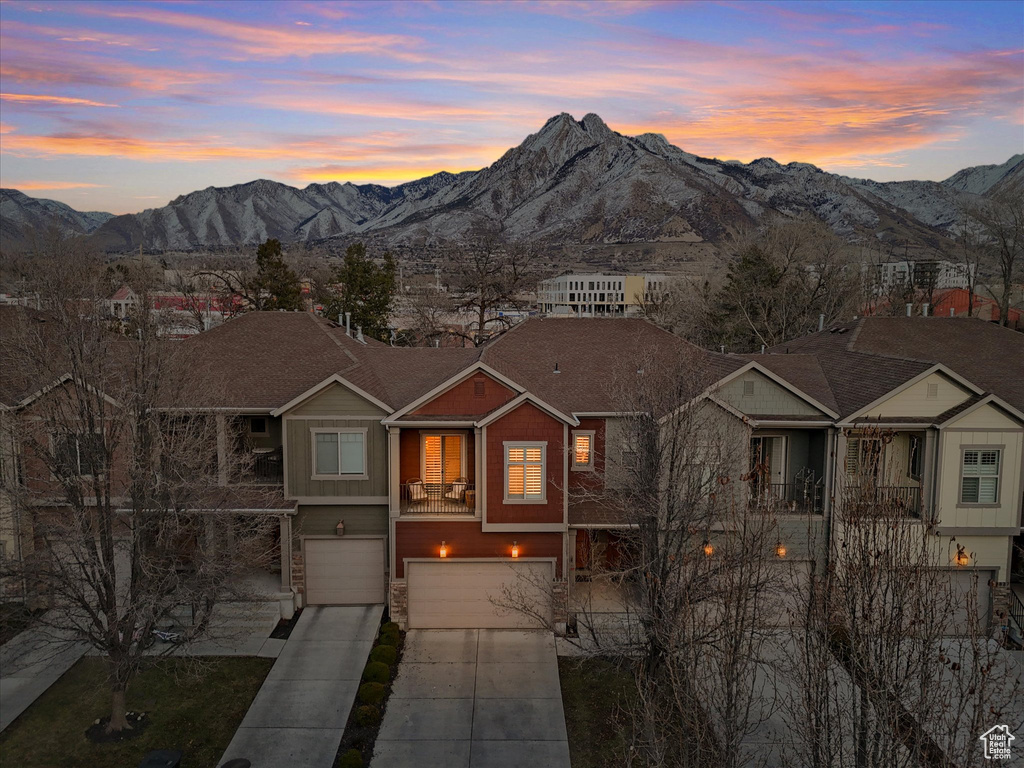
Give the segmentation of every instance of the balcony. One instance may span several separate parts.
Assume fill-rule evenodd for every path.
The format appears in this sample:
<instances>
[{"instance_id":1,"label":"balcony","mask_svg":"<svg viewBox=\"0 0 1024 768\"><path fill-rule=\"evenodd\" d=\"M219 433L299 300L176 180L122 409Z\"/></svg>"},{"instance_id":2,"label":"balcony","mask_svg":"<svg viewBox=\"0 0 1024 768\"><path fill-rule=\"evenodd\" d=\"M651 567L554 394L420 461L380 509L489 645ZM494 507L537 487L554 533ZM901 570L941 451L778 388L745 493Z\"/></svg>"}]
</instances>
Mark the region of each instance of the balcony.
<instances>
[{"instance_id":1,"label":"balcony","mask_svg":"<svg viewBox=\"0 0 1024 768\"><path fill-rule=\"evenodd\" d=\"M248 458L244 470L240 472L235 482L239 484L256 485L283 485L283 448L269 450L253 450Z\"/></svg>"},{"instance_id":2,"label":"balcony","mask_svg":"<svg viewBox=\"0 0 1024 768\"><path fill-rule=\"evenodd\" d=\"M861 507L865 512L871 507L884 507L888 510L903 516L917 518L922 518L921 488L917 486L872 486L874 487L855 488L848 492L846 502Z\"/></svg>"},{"instance_id":3,"label":"balcony","mask_svg":"<svg viewBox=\"0 0 1024 768\"><path fill-rule=\"evenodd\" d=\"M823 510L823 499L824 493L823 484L818 482L774 483L770 484L770 491L773 498L781 502L786 511L796 514L821 514Z\"/></svg>"},{"instance_id":4,"label":"balcony","mask_svg":"<svg viewBox=\"0 0 1024 768\"><path fill-rule=\"evenodd\" d=\"M476 490L474 484L460 481L444 484L425 483L421 481L412 481L400 485L400 511L402 515L475 515L476 503Z\"/></svg>"}]
</instances>

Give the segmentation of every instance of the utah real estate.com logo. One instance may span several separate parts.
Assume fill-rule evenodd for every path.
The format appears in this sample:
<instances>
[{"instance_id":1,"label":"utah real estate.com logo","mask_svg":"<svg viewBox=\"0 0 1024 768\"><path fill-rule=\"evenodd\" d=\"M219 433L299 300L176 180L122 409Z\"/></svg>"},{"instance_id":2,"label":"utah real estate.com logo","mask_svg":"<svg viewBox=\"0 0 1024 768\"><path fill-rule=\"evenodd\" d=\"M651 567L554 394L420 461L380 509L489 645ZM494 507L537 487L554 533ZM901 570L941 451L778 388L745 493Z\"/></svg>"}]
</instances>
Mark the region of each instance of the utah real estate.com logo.
<instances>
[{"instance_id":1,"label":"utah real estate.com logo","mask_svg":"<svg viewBox=\"0 0 1024 768\"><path fill-rule=\"evenodd\" d=\"M1010 731L1007 725L995 725L979 737L984 746L984 756L986 760L1009 760L1011 756L1011 742L1016 738Z\"/></svg>"}]
</instances>

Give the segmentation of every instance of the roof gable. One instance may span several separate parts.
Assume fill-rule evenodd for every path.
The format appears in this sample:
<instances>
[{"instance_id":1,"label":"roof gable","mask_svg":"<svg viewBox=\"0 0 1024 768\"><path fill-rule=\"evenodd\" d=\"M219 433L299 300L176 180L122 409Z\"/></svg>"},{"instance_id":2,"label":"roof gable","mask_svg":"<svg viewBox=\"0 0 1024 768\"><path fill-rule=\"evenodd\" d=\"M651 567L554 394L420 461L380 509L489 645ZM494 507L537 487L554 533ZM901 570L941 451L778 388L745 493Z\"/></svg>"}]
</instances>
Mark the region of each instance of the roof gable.
<instances>
[{"instance_id":1,"label":"roof gable","mask_svg":"<svg viewBox=\"0 0 1024 768\"><path fill-rule=\"evenodd\" d=\"M754 367L750 367L731 377L715 391L715 396L745 415L754 416L814 417L823 418L828 415L821 408L811 404L808 400L797 395L792 389L785 386Z\"/></svg>"}]
</instances>

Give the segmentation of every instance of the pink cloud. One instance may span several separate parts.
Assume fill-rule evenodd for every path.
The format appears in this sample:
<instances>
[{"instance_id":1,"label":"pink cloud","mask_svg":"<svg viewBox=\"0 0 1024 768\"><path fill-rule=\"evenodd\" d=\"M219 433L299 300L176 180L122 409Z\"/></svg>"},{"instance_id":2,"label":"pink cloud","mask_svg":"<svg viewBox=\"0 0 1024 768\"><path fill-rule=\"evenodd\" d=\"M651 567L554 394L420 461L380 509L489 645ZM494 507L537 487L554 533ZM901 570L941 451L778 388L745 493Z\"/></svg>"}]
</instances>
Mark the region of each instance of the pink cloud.
<instances>
[{"instance_id":1,"label":"pink cloud","mask_svg":"<svg viewBox=\"0 0 1024 768\"><path fill-rule=\"evenodd\" d=\"M0 100L26 104L38 104L60 106L77 106L115 108L119 105L78 98L50 95L15 93L0 93Z\"/></svg>"}]
</instances>

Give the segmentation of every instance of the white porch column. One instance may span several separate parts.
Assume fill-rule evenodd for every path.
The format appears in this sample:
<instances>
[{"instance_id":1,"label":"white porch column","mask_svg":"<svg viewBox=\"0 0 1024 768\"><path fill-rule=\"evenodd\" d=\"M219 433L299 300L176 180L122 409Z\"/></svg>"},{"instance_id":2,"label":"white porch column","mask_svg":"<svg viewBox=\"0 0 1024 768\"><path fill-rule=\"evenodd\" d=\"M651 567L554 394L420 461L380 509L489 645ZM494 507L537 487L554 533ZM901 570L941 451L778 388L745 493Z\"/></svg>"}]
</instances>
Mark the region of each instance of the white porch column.
<instances>
[{"instance_id":1,"label":"white porch column","mask_svg":"<svg viewBox=\"0 0 1024 768\"><path fill-rule=\"evenodd\" d=\"M226 417L223 413L219 413L215 416L217 439L216 437L218 465L218 484L225 487L228 483L227 450L227 430Z\"/></svg>"},{"instance_id":2,"label":"white porch column","mask_svg":"<svg viewBox=\"0 0 1024 768\"><path fill-rule=\"evenodd\" d=\"M400 428L389 426L387 430L388 438L388 483L389 515L396 518L400 511L401 496L400 481Z\"/></svg>"}]
</instances>

